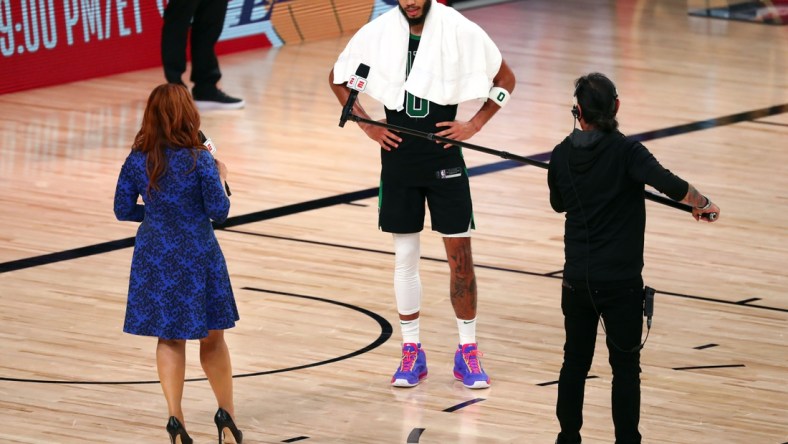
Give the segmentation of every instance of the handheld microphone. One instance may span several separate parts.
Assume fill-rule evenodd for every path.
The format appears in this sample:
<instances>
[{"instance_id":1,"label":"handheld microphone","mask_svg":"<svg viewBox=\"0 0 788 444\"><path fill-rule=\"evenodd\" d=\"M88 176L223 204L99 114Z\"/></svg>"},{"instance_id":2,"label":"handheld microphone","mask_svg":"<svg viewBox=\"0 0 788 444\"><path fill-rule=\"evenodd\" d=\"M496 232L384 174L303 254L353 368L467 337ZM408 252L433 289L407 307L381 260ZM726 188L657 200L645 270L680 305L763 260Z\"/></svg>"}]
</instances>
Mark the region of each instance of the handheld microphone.
<instances>
[{"instance_id":1,"label":"handheld microphone","mask_svg":"<svg viewBox=\"0 0 788 444\"><path fill-rule=\"evenodd\" d=\"M647 319L647 327L650 329L652 323L652 319L654 307L654 297L656 292L653 288L646 286L644 290L644 315Z\"/></svg>"},{"instance_id":2,"label":"handheld microphone","mask_svg":"<svg viewBox=\"0 0 788 444\"><path fill-rule=\"evenodd\" d=\"M217 151L215 146L210 138L208 138L200 131L199 133L201 141L201 143L207 147L212 155L215 156Z\"/></svg>"},{"instance_id":3,"label":"handheld microphone","mask_svg":"<svg viewBox=\"0 0 788 444\"><path fill-rule=\"evenodd\" d=\"M198 135L200 142L208 148L212 156L215 156L217 150L211 139L206 136L201 130L198 130ZM224 184L226 193L228 197L231 196L231 192L229 186L225 180Z\"/></svg>"},{"instance_id":4,"label":"handheld microphone","mask_svg":"<svg viewBox=\"0 0 788 444\"><path fill-rule=\"evenodd\" d=\"M347 87L351 89L350 95L343 108L339 123L339 127L344 127L345 123L351 115L354 104L357 98L358 93L364 91L367 85L366 75L368 77L370 68L368 65L361 63L358 67L355 74L351 76L347 83Z\"/></svg>"}]
</instances>

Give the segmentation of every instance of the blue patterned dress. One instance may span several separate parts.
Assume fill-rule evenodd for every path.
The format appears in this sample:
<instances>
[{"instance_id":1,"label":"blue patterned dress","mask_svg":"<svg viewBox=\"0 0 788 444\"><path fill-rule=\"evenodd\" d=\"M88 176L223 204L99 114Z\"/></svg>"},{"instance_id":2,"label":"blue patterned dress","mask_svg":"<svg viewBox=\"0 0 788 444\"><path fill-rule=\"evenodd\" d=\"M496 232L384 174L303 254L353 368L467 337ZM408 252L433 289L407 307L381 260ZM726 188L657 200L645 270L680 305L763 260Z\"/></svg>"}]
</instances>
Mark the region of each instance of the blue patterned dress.
<instances>
[{"instance_id":1,"label":"blue patterned dress","mask_svg":"<svg viewBox=\"0 0 788 444\"><path fill-rule=\"evenodd\" d=\"M117 185L114 202L114 213L119 220L141 222L136 235L131 269L124 331L128 333L170 339L195 339L207 336L209 330L232 328L239 317L224 257L214 233L211 220L221 223L227 218L230 202L226 195L213 158L208 151L199 150L195 166L194 149L165 149L168 165L167 171L159 180L160 191L151 190L151 196L147 195L146 155L133 149L122 166ZM144 205L136 203L141 194Z\"/></svg>"}]
</instances>

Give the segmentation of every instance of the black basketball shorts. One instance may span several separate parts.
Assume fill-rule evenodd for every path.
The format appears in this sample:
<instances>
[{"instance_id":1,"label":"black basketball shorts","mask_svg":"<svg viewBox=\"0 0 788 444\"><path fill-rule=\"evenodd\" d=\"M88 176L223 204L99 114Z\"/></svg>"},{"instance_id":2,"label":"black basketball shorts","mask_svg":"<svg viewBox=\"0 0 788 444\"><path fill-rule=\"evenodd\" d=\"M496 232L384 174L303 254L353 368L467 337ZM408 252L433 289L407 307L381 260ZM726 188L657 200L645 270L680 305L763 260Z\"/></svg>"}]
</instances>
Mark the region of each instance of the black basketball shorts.
<instances>
[{"instance_id":1,"label":"black basketball shorts","mask_svg":"<svg viewBox=\"0 0 788 444\"><path fill-rule=\"evenodd\" d=\"M425 201L429 208L432 230L447 235L467 232L470 228L474 228L472 205L469 182L466 169L461 167L437 170L427 178L423 178L416 181L382 175L379 193L379 227L382 231L401 234L419 232L423 230L425 217Z\"/></svg>"}]
</instances>

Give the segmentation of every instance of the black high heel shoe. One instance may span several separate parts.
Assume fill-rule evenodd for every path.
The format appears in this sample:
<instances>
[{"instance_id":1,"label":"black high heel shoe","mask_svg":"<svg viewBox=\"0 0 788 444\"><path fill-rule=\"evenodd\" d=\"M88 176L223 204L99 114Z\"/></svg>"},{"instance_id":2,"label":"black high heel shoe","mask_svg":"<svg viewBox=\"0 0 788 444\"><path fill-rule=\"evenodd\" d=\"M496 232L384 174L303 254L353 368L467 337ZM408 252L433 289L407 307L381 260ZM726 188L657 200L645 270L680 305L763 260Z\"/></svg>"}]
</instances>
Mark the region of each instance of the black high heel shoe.
<instances>
[{"instance_id":1,"label":"black high heel shoe","mask_svg":"<svg viewBox=\"0 0 788 444\"><path fill-rule=\"evenodd\" d=\"M184 427L180 422L175 416L171 416L166 426L166 429L169 434L170 438L171 444L177 444L176 438L180 438L180 444L193 444L193 440L189 436Z\"/></svg>"},{"instance_id":2,"label":"black high heel shoe","mask_svg":"<svg viewBox=\"0 0 788 444\"><path fill-rule=\"evenodd\" d=\"M243 438L243 434L237 427L228 412L221 408L219 408L215 414L214 421L218 430L218 440L219 444L224 444L225 429L229 430L237 444L242 444Z\"/></svg>"}]
</instances>

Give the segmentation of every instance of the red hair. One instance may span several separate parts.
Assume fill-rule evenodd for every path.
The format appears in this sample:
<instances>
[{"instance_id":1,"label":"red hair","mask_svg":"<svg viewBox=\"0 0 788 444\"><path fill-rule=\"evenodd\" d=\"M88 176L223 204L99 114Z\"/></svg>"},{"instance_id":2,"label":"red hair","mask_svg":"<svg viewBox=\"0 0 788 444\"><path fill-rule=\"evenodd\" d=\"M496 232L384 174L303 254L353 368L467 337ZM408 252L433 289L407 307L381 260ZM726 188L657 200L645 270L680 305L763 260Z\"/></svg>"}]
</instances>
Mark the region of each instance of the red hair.
<instances>
[{"instance_id":1,"label":"red hair","mask_svg":"<svg viewBox=\"0 0 788 444\"><path fill-rule=\"evenodd\" d=\"M150 94L144 114L141 127L135 138L132 149L141 151L146 154L146 170L149 180L147 188L148 196L151 189L159 191L159 180L167 170L167 162L164 149L169 148L175 149L188 148L208 149L199 141L200 115L188 90L185 86L177 84L163 84L156 87ZM194 150L195 166L197 152Z\"/></svg>"}]
</instances>

